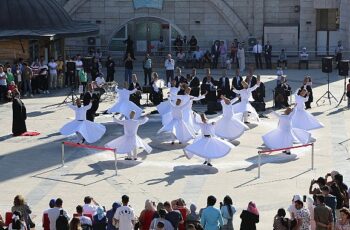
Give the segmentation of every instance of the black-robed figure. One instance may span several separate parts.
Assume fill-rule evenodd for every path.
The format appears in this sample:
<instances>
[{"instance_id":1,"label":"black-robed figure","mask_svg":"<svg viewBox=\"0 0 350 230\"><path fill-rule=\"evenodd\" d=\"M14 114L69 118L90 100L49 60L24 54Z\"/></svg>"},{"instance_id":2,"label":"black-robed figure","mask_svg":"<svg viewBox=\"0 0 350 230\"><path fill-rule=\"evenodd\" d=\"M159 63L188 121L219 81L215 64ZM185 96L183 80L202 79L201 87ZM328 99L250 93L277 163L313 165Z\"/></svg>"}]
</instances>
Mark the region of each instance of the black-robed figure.
<instances>
[{"instance_id":1,"label":"black-robed figure","mask_svg":"<svg viewBox=\"0 0 350 230\"><path fill-rule=\"evenodd\" d=\"M137 81L135 83L134 81L129 85L128 90L130 90L130 91L135 89L139 90L135 93L130 95L129 100L136 104L138 106L140 106L140 101L142 97L141 94L142 89L140 85Z\"/></svg>"},{"instance_id":2,"label":"black-robed figure","mask_svg":"<svg viewBox=\"0 0 350 230\"><path fill-rule=\"evenodd\" d=\"M13 104L12 105L13 115L12 132L14 136L18 136L26 132L27 132L26 125L25 121L27 117L26 110L26 108L24 104L20 99L20 95L18 91L16 92L14 92Z\"/></svg>"},{"instance_id":3,"label":"black-robed figure","mask_svg":"<svg viewBox=\"0 0 350 230\"><path fill-rule=\"evenodd\" d=\"M93 87L91 83L90 85L89 83L87 92L82 96L83 104L84 106L88 106L91 102L92 104L92 105L91 109L87 110L86 115L86 119L93 122L96 115L96 111L98 110L99 106L100 95L94 92L93 91L92 87Z\"/></svg>"}]
</instances>

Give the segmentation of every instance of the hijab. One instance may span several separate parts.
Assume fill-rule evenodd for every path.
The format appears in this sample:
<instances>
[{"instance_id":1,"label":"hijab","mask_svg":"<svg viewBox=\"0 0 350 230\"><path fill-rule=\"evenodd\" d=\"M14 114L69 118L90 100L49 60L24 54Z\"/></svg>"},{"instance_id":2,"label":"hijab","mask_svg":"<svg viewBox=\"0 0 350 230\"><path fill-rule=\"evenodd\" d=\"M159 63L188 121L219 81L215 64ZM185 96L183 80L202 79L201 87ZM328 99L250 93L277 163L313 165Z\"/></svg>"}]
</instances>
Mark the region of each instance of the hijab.
<instances>
[{"instance_id":1,"label":"hijab","mask_svg":"<svg viewBox=\"0 0 350 230\"><path fill-rule=\"evenodd\" d=\"M251 201L252 202L249 202L248 206L247 211L258 216L259 216L259 212L257 208L255 203Z\"/></svg>"}]
</instances>

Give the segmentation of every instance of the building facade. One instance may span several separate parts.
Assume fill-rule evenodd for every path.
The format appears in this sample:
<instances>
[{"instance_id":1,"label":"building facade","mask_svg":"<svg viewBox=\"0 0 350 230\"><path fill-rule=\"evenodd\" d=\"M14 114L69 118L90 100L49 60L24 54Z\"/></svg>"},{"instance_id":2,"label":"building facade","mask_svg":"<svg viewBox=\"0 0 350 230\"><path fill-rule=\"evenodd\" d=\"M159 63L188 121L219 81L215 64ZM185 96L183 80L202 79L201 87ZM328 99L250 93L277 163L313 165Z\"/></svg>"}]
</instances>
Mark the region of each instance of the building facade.
<instances>
[{"instance_id":1,"label":"building facade","mask_svg":"<svg viewBox=\"0 0 350 230\"><path fill-rule=\"evenodd\" d=\"M129 36L133 39L136 52L144 52L150 49L155 51L160 37L163 37L164 43L167 49L171 49L172 43L177 36L186 36L188 41L193 34L197 38L199 47L209 50L214 40L222 40L229 44L235 39L245 42L247 47L258 39L263 43L269 40L274 48L275 55L284 47L290 54L296 53L300 48L305 46L312 55L332 55L339 40L341 40L345 49L349 48L349 38L350 30L349 19L350 1L346 0L67 0L58 0L73 19L89 21L98 25L100 32L96 37L86 37L78 39L70 39L66 40L67 49L79 50L87 52L88 48L101 49L110 53L124 51L124 40Z\"/></svg>"}]
</instances>

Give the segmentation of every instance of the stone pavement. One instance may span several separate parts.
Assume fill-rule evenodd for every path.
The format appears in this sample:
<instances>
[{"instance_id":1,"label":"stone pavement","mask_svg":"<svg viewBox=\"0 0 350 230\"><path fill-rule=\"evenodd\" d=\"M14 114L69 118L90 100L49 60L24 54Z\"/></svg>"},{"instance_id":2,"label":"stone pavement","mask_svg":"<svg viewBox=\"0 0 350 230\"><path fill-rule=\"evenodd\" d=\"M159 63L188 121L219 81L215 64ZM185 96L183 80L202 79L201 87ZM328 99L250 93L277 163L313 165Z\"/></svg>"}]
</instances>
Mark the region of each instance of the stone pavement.
<instances>
[{"instance_id":1,"label":"stone pavement","mask_svg":"<svg viewBox=\"0 0 350 230\"><path fill-rule=\"evenodd\" d=\"M149 114L150 121L140 128L139 135L147 141L153 149L152 154L139 153L139 160L132 162L124 161L122 156L118 156L118 176L114 176L114 155L110 152L66 147L66 167L61 168L61 141L66 140L74 140L74 136L66 138L60 135L59 129L75 115L68 107L53 105L62 101L69 90L62 90L45 97L24 99L28 113L27 125L28 130L42 132L38 137L10 137L12 117L11 104L0 104L0 195L0 211L2 215L11 208L14 195L23 194L32 208L38 228L40 228L42 211L46 209L51 198L61 197L64 201L64 207L71 215L75 210L75 206L82 203L84 196L91 195L109 210L114 200L120 200L121 195L129 193L131 204L139 215L147 198L158 202L183 197L188 204L195 203L199 207L205 207L207 196L213 194L221 201L225 195L230 195L238 211L234 218L235 229L240 225L239 213L247 207L248 201L255 201L261 214L258 229L271 229L273 217L279 207L287 208L294 194L307 194L310 181L335 169L343 173L345 181L349 184L350 180L349 156L350 112L343 109L347 102L343 102L338 109L335 102L330 105L322 100L319 107L314 103L311 111L326 127L311 133L317 140L315 146L315 170L310 170L311 162L310 148L294 150L290 156L279 153L263 156L261 178L257 180L257 152L262 146L261 136L277 126L277 120L266 111L267 118L263 118L258 125L250 124L251 128L240 139L233 141L236 146L227 157L213 161L214 168L202 166L202 159L196 158L187 161L183 154L184 144L171 145L167 134L157 135L157 130L162 126L159 114ZM312 75L315 101L327 90L326 75L319 70L287 70L288 80L294 90L300 85L304 75L308 73ZM108 128L103 138L94 145L101 146L123 133L122 127L112 123L111 115L101 115L95 120ZM263 70L261 80L266 83L268 107L272 106L271 91L275 84L275 72ZM334 73L331 76L331 91L339 99L343 91L343 80ZM100 112L112 105L113 100L107 99L100 104ZM194 110L204 111L206 107L195 105ZM117 74L117 79L121 82L122 77L120 69ZM145 107L146 113L152 111L153 107ZM199 76L204 75L204 70L199 70ZM214 75L218 76L220 72L214 70Z\"/></svg>"}]
</instances>

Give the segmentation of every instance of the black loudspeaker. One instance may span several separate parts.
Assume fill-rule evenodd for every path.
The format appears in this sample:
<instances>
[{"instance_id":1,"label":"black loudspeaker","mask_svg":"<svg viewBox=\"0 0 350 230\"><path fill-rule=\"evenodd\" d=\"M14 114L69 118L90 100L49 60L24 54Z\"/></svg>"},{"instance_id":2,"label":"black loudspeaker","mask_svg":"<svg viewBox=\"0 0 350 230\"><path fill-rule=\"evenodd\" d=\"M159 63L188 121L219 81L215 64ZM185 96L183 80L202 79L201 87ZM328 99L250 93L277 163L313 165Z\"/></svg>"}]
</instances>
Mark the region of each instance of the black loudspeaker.
<instances>
[{"instance_id":1,"label":"black loudspeaker","mask_svg":"<svg viewBox=\"0 0 350 230\"><path fill-rule=\"evenodd\" d=\"M339 63L339 76L348 76L349 68L349 60L341 60Z\"/></svg>"},{"instance_id":2,"label":"black loudspeaker","mask_svg":"<svg viewBox=\"0 0 350 230\"><path fill-rule=\"evenodd\" d=\"M90 72L90 70L92 66L93 61L92 57L84 57L82 58L83 66L83 67L86 72Z\"/></svg>"},{"instance_id":3,"label":"black loudspeaker","mask_svg":"<svg viewBox=\"0 0 350 230\"><path fill-rule=\"evenodd\" d=\"M323 57L322 60L322 72L327 73L331 73L332 71L332 57Z\"/></svg>"}]
</instances>

